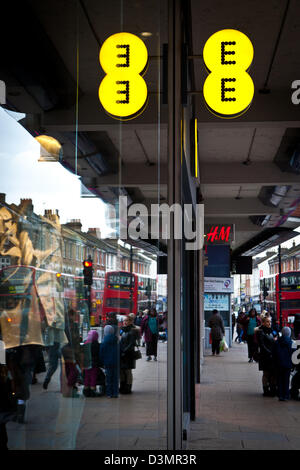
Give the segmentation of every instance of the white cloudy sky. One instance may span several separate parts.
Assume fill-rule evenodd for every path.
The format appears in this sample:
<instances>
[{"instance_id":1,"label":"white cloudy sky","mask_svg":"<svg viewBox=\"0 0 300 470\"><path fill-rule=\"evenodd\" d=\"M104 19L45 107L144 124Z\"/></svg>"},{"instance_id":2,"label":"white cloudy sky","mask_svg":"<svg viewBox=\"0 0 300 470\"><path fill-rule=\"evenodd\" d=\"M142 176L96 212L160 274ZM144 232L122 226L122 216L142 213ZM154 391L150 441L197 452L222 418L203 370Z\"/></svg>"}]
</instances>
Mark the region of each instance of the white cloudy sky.
<instances>
[{"instance_id":1,"label":"white cloudy sky","mask_svg":"<svg viewBox=\"0 0 300 470\"><path fill-rule=\"evenodd\" d=\"M0 193L6 193L6 202L19 204L20 198L31 198L33 201L35 214L44 214L44 209L58 209L62 224L72 219L81 219L84 232L90 227L99 227L103 236L107 235L109 231L105 224L105 204L98 198L81 198L80 194L81 184L79 178L63 168L61 164L54 162L38 162L40 155L40 145L19 123L0 107Z\"/></svg>"}]
</instances>

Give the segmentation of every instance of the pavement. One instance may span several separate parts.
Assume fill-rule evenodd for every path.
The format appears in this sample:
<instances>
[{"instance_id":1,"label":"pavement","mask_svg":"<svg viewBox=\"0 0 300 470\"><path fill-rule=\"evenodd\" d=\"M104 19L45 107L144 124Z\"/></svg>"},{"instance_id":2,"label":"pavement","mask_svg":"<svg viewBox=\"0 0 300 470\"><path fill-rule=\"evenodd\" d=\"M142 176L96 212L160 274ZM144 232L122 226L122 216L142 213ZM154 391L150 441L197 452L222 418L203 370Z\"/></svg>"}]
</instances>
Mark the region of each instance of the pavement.
<instances>
[{"instance_id":1,"label":"pavement","mask_svg":"<svg viewBox=\"0 0 300 470\"><path fill-rule=\"evenodd\" d=\"M186 448L191 450L300 450L300 402L293 401L279 402L277 397L262 397L262 373L258 369L258 363L248 363L247 350L247 345L234 343L228 352L221 353L220 357L212 356L210 351L206 351L201 380L201 384L197 388L197 419L191 423L190 438Z\"/></svg>"},{"instance_id":2,"label":"pavement","mask_svg":"<svg viewBox=\"0 0 300 470\"><path fill-rule=\"evenodd\" d=\"M133 371L134 379L132 395L120 395L119 399L79 397L75 399L63 397L60 391L60 370L55 373L47 391L42 389L43 374L38 375L39 383L31 387L31 397L28 403L27 424L8 423L7 427L9 439L8 445L10 449L45 450L167 450L167 344L159 342L158 349L158 362L146 362L145 349L140 347L144 357L137 362L137 368ZM279 402L277 398L262 397L261 373L256 363L248 363L247 345L234 343L232 348L218 357L210 355L210 350L206 352L201 378L201 384L197 386L197 419L190 425L189 440L184 447L188 450L240 450L244 449L261 450L291 450L300 449L300 401Z\"/></svg>"},{"instance_id":3,"label":"pavement","mask_svg":"<svg viewBox=\"0 0 300 470\"><path fill-rule=\"evenodd\" d=\"M60 389L60 365L51 381L47 391L43 390L42 385L45 373L37 375L38 383L31 387L31 396L27 406L26 419L26 424L20 424L12 422L7 424L8 440L8 449L15 450L125 450L166 449L167 445L167 343L158 342L158 362L146 362L145 348L140 347L143 357L137 361L137 367L133 372L133 393L129 395L120 395L118 399L110 399L106 397L86 398L82 395L78 398L70 398L62 396Z\"/></svg>"}]
</instances>

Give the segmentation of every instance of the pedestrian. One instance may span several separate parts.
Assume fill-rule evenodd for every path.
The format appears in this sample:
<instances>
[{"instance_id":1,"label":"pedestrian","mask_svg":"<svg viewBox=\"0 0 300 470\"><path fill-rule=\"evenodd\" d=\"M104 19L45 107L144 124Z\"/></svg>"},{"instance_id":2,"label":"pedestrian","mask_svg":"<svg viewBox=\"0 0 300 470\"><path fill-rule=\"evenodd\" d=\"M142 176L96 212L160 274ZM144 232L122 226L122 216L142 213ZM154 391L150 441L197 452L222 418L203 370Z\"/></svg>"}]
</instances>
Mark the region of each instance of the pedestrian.
<instances>
[{"instance_id":1,"label":"pedestrian","mask_svg":"<svg viewBox=\"0 0 300 470\"><path fill-rule=\"evenodd\" d=\"M255 341L255 329L261 325L261 321L257 314L256 308L252 308L247 316L243 320L243 331L244 329L243 338L247 341L248 351L248 362L251 363L255 360L255 356L257 355L257 345Z\"/></svg>"},{"instance_id":2,"label":"pedestrian","mask_svg":"<svg viewBox=\"0 0 300 470\"><path fill-rule=\"evenodd\" d=\"M274 349L276 340L273 332L271 326L271 319L268 317L264 317L262 325L258 327L256 335L258 346L258 354L259 370L263 372L262 380L263 392L263 396L276 396L276 384L277 386L276 373L274 359Z\"/></svg>"},{"instance_id":3,"label":"pedestrian","mask_svg":"<svg viewBox=\"0 0 300 470\"><path fill-rule=\"evenodd\" d=\"M168 313L166 310L163 314L162 321L162 327L165 334L164 344L165 343L167 343L168 337Z\"/></svg>"},{"instance_id":4,"label":"pedestrian","mask_svg":"<svg viewBox=\"0 0 300 470\"><path fill-rule=\"evenodd\" d=\"M78 380L79 376L79 366L81 361L80 352L80 342L81 340L79 332L78 324L75 320L75 316L76 312L71 308L70 308L66 316L66 320L67 324L65 330L68 342L61 350L64 361L64 365L67 381L67 385L71 392L69 395L69 390L64 396L71 396L75 398L79 397L78 390L76 384Z\"/></svg>"},{"instance_id":5,"label":"pedestrian","mask_svg":"<svg viewBox=\"0 0 300 470\"><path fill-rule=\"evenodd\" d=\"M272 330L277 334L279 330L277 322L276 315L275 311L272 309L270 309L271 323Z\"/></svg>"},{"instance_id":6,"label":"pedestrian","mask_svg":"<svg viewBox=\"0 0 300 470\"><path fill-rule=\"evenodd\" d=\"M277 371L277 375L278 391L279 401L287 401L289 398L289 391L290 377L291 371L293 367L292 359L292 355L294 351L292 347L291 330L289 327L284 327L282 330L282 336L278 340L275 345L274 352L274 357Z\"/></svg>"},{"instance_id":7,"label":"pedestrian","mask_svg":"<svg viewBox=\"0 0 300 470\"><path fill-rule=\"evenodd\" d=\"M234 337L234 331L236 324L236 318L234 310L232 313L232 340Z\"/></svg>"},{"instance_id":8,"label":"pedestrian","mask_svg":"<svg viewBox=\"0 0 300 470\"><path fill-rule=\"evenodd\" d=\"M99 336L97 330L90 330L86 339L83 346L83 357L84 379L84 387L83 392L84 396L89 397L95 397L99 396L96 391L98 372L100 366L99 351L100 348L98 340Z\"/></svg>"},{"instance_id":9,"label":"pedestrian","mask_svg":"<svg viewBox=\"0 0 300 470\"><path fill-rule=\"evenodd\" d=\"M263 320L266 316L270 317L270 316L269 312L265 309L263 309L260 315L261 321L263 321Z\"/></svg>"},{"instance_id":10,"label":"pedestrian","mask_svg":"<svg viewBox=\"0 0 300 470\"><path fill-rule=\"evenodd\" d=\"M132 392L133 377L132 373L132 369L136 369L136 362L134 358L134 354L136 343L136 332L134 331L134 327L130 318L126 317L123 322L123 325L121 330L120 349L120 387L119 391L123 394L128 394Z\"/></svg>"},{"instance_id":11,"label":"pedestrian","mask_svg":"<svg viewBox=\"0 0 300 470\"><path fill-rule=\"evenodd\" d=\"M240 343L242 342L243 332L243 323L245 316L245 314L241 311L239 311L238 316L236 322L236 329L237 335L235 339L235 343L236 342L238 341Z\"/></svg>"},{"instance_id":12,"label":"pedestrian","mask_svg":"<svg viewBox=\"0 0 300 470\"><path fill-rule=\"evenodd\" d=\"M140 330L141 325L143 318L143 313L144 312L140 311L139 312L135 319L134 320L134 325L139 328L139 332ZM138 340L138 346L141 346L141 335L140 333Z\"/></svg>"},{"instance_id":13,"label":"pedestrian","mask_svg":"<svg viewBox=\"0 0 300 470\"><path fill-rule=\"evenodd\" d=\"M157 350L159 330L158 319L156 309L152 307L150 310L149 314L145 316L142 322L141 327L141 334L144 334L146 346L146 351L147 361L151 361L151 356L153 356L154 361L157 361Z\"/></svg>"},{"instance_id":14,"label":"pedestrian","mask_svg":"<svg viewBox=\"0 0 300 470\"><path fill-rule=\"evenodd\" d=\"M112 398L118 398L119 388L119 378L120 360L119 341L112 325L106 325L104 328L104 337L102 342L100 345L100 361L103 365L105 369L106 389L106 393L107 397Z\"/></svg>"},{"instance_id":15,"label":"pedestrian","mask_svg":"<svg viewBox=\"0 0 300 470\"><path fill-rule=\"evenodd\" d=\"M134 321L134 324L139 327L140 327L143 319L143 312L141 311L139 311L137 316L136 317Z\"/></svg>"},{"instance_id":16,"label":"pedestrian","mask_svg":"<svg viewBox=\"0 0 300 470\"><path fill-rule=\"evenodd\" d=\"M107 325L111 325L112 326L114 330L114 333L117 337L119 333L118 321L116 312L109 312L107 315L105 326Z\"/></svg>"},{"instance_id":17,"label":"pedestrian","mask_svg":"<svg viewBox=\"0 0 300 470\"><path fill-rule=\"evenodd\" d=\"M49 366L43 383L43 387L46 391L47 389L53 375L57 369L59 361L61 357L61 352L60 343L56 341L54 341L52 345L48 347L48 352Z\"/></svg>"},{"instance_id":18,"label":"pedestrian","mask_svg":"<svg viewBox=\"0 0 300 470\"><path fill-rule=\"evenodd\" d=\"M219 355L220 351L220 343L225 333L224 323L222 318L217 309L212 310L212 315L209 319L208 324L209 328L211 328L212 350L212 355Z\"/></svg>"},{"instance_id":19,"label":"pedestrian","mask_svg":"<svg viewBox=\"0 0 300 470\"><path fill-rule=\"evenodd\" d=\"M136 345L139 345L139 343L141 336L141 328L135 324L136 315L133 313L129 313L128 316L129 323L132 327L132 331L133 331L136 337Z\"/></svg>"}]
</instances>

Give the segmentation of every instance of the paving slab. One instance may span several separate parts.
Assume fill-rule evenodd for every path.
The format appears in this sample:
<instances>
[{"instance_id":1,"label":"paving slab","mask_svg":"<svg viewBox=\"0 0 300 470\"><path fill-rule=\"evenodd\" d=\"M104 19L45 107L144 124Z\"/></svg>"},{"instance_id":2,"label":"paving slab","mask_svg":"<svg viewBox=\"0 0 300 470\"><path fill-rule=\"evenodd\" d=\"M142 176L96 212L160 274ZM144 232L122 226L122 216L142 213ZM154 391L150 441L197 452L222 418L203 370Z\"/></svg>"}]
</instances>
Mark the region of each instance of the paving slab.
<instances>
[{"instance_id":1,"label":"paving slab","mask_svg":"<svg viewBox=\"0 0 300 470\"><path fill-rule=\"evenodd\" d=\"M256 363L248 363L247 350L247 345L234 343L227 353L213 358L207 350L202 370L201 383L197 387L196 396L197 408L196 412L197 416L195 421L191 423L190 434L191 438L187 444L187 450L238 450L242 449L261 450L285 450L300 449L300 402L279 402L277 397L271 398L262 396L262 372L259 371Z\"/></svg>"},{"instance_id":2,"label":"paving slab","mask_svg":"<svg viewBox=\"0 0 300 470\"><path fill-rule=\"evenodd\" d=\"M8 447L13 450L94 450L163 449L167 447L167 344L159 342L158 347L158 362L145 362L145 348L141 348L143 358L136 362L137 366L133 373L133 393L129 395L120 395L118 399L110 399L106 397L90 398L81 397L75 399L63 397L60 391L60 366L52 378L47 391L43 390L42 385L45 374L38 374L38 383L31 387L31 396L27 406L26 424L8 423L7 427L8 435Z\"/></svg>"}]
</instances>

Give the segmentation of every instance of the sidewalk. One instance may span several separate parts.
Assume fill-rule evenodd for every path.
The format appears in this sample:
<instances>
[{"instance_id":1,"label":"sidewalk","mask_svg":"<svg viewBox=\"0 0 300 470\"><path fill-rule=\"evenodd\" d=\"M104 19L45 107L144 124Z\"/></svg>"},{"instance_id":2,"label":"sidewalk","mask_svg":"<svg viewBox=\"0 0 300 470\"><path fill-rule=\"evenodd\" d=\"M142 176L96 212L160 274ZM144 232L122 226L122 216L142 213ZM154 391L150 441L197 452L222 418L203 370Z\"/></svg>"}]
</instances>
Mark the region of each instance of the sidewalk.
<instances>
[{"instance_id":1,"label":"sidewalk","mask_svg":"<svg viewBox=\"0 0 300 470\"><path fill-rule=\"evenodd\" d=\"M133 372L133 393L129 395L120 395L118 399L110 399L106 397L90 398L81 397L76 399L62 397L59 381L60 365L51 381L47 391L43 390L42 385L44 374L38 374L38 384L31 387L31 397L28 403L27 424L8 423L7 428L9 441L7 446L13 450L81 450L85 449L94 450L111 450L167 449L167 344L159 342L158 347L158 362L145 362L145 348L140 348L144 357L136 362L137 367Z\"/></svg>"},{"instance_id":2,"label":"sidewalk","mask_svg":"<svg viewBox=\"0 0 300 470\"><path fill-rule=\"evenodd\" d=\"M279 403L278 398L262 397L262 372L258 371L258 363L248 363L247 350L247 345L234 343L232 348L226 353L222 353L219 357L211 356L211 351L207 350L200 384L197 391L197 420L191 423L191 437L188 444L188 450L237 450L241 449L264 450L293 450L300 449L300 402L291 401Z\"/></svg>"}]
</instances>

